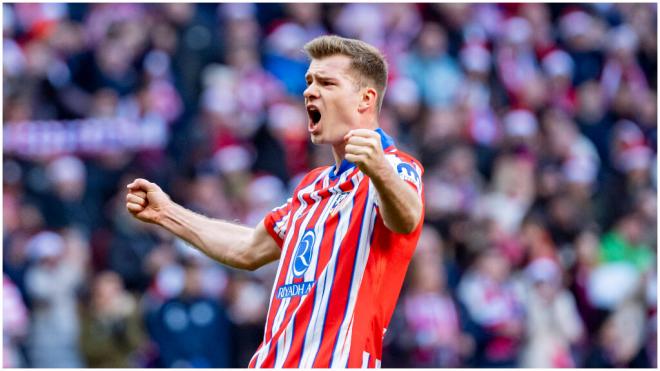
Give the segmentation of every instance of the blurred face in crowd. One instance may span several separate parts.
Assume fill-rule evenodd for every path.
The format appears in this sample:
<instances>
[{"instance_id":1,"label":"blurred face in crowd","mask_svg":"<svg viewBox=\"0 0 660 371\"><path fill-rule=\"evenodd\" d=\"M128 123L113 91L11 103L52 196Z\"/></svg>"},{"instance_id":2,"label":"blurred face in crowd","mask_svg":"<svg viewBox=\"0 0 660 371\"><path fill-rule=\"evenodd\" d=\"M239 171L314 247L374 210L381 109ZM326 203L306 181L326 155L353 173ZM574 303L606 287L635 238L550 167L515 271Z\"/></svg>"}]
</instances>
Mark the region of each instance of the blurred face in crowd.
<instances>
[{"instance_id":1,"label":"blurred face in crowd","mask_svg":"<svg viewBox=\"0 0 660 371\"><path fill-rule=\"evenodd\" d=\"M449 173L457 179L461 179L469 177L473 174L476 168L476 161L474 151L470 148L466 146L459 146L453 150L449 156L447 163L447 169Z\"/></svg>"},{"instance_id":2,"label":"blurred face in crowd","mask_svg":"<svg viewBox=\"0 0 660 371\"><path fill-rule=\"evenodd\" d=\"M435 56L444 54L447 46L447 38L445 30L439 25L435 23L426 23L423 28L420 34L419 40L418 40L420 52L426 56Z\"/></svg>"},{"instance_id":3,"label":"blurred face in crowd","mask_svg":"<svg viewBox=\"0 0 660 371\"><path fill-rule=\"evenodd\" d=\"M320 4L316 3L291 3L286 5L286 10L289 15L297 22L301 24L307 25L311 25L320 21L321 9Z\"/></svg>"},{"instance_id":4,"label":"blurred face in crowd","mask_svg":"<svg viewBox=\"0 0 660 371\"><path fill-rule=\"evenodd\" d=\"M555 167L549 166L545 166L539 170L539 174L536 178L539 197L547 198L551 197L555 195L559 192L562 180L560 172Z\"/></svg>"},{"instance_id":5,"label":"blurred face in crowd","mask_svg":"<svg viewBox=\"0 0 660 371\"><path fill-rule=\"evenodd\" d=\"M97 62L101 70L105 73L112 76L119 76L125 73L130 67L132 58L131 58L129 49L124 47L119 41L107 41L97 49Z\"/></svg>"},{"instance_id":6,"label":"blurred face in crowd","mask_svg":"<svg viewBox=\"0 0 660 371\"><path fill-rule=\"evenodd\" d=\"M201 276L202 272L200 267L194 263L185 268L185 280L183 292L183 295L187 297L196 297L202 295L202 287Z\"/></svg>"},{"instance_id":7,"label":"blurred face in crowd","mask_svg":"<svg viewBox=\"0 0 660 371\"><path fill-rule=\"evenodd\" d=\"M445 291L445 271L438 253L425 253L415 256L413 266L411 270L412 274L412 283L415 290L421 293L431 293L440 294Z\"/></svg>"},{"instance_id":8,"label":"blurred face in crowd","mask_svg":"<svg viewBox=\"0 0 660 371\"><path fill-rule=\"evenodd\" d=\"M605 114L606 108L606 104L600 84L596 81L592 80L582 84L578 89L578 115L585 119L587 124L594 124L589 119L596 121L600 119Z\"/></svg>"},{"instance_id":9,"label":"blurred face in crowd","mask_svg":"<svg viewBox=\"0 0 660 371\"><path fill-rule=\"evenodd\" d=\"M644 224L642 219L636 214L631 214L633 215L628 215L622 218L617 225L617 229L622 236L631 244L637 244L641 242L643 238L644 230Z\"/></svg>"},{"instance_id":10,"label":"blurred face in crowd","mask_svg":"<svg viewBox=\"0 0 660 371\"><path fill-rule=\"evenodd\" d=\"M531 76L527 77L523 83L522 92L520 96L524 106L537 110L545 106L548 96L548 90L549 86L546 82L546 78L540 73L536 73Z\"/></svg>"},{"instance_id":11,"label":"blurred face in crowd","mask_svg":"<svg viewBox=\"0 0 660 371\"><path fill-rule=\"evenodd\" d=\"M637 106L636 111L639 123L648 127L652 127L657 125L657 94L651 91L647 91L647 93L642 95L642 98L637 101Z\"/></svg>"},{"instance_id":12,"label":"blurred face in crowd","mask_svg":"<svg viewBox=\"0 0 660 371\"><path fill-rule=\"evenodd\" d=\"M573 121L562 112L555 110L548 110L543 116L543 125L548 136L549 149L552 155L561 158L565 158L570 152L571 148L577 137L577 130Z\"/></svg>"},{"instance_id":13,"label":"blurred face in crowd","mask_svg":"<svg viewBox=\"0 0 660 371\"><path fill-rule=\"evenodd\" d=\"M183 24L187 22L194 16L195 8L195 4L183 3L174 3L172 4L161 4L161 8L162 7L168 19L168 20L172 21L177 24Z\"/></svg>"},{"instance_id":14,"label":"blurred face in crowd","mask_svg":"<svg viewBox=\"0 0 660 371\"><path fill-rule=\"evenodd\" d=\"M113 90L109 89L101 89L95 93L93 98L90 116L99 117L108 117L110 118L115 116L117 107L119 102L119 97L117 93Z\"/></svg>"},{"instance_id":15,"label":"blurred face in crowd","mask_svg":"<svg viewBox=\"0 0 660 371\"><path fill-rule=\"evenodd\" d=\"M620 85L613 100L612 105L613 111L620 116L625 117L634 117L636 104L636 99L631 88L630 84L625 81L623 81Z\"/></svg>"},{"instance_id":16,"label":"blurred face in crowd","mask_svg":"<svg viewBox=\"0 0 660 371\"><path fill-rule=\"evenodd\" d=\"M309 115L308 128L313 144L324 144L339 145L344 142L343 138L350 130L358 128L364 119L365 108L362 104L364 94L377 94L374 88L360 88L356 79L355 74L350 67L351 59L343 55L334 55L326 58L312 60L305 78L307 82L307 88L304 92L305 104Z\"/></svg>"},{"instance_id":17,"label":"blurred face in crowd","mask_svg":"<svg viewBox=\"0 0 660 371\"><path fill-rule=\"evenodd\" d=\"M496 282L501 283L505 281L508 277L510 272L510 267L506 258L498 251L494 248L490 248L484 252L480 259L479 270L485 275Z\"/></svg>"},{"instance_id":18,"label":"blurred face in crowd","mask_svg":"<svg viewBox=\"0 0 660 371\"><path fill-rule=\"evenodd\" d=\"M441 237L438 232L431 227L424 227L414 256L412 261L410 270L411 274L411 282L413 289L421 293L440 293L444 292L446 285L445 279L446 273L444 269L442 253L443 247L443 242Z\"/></svg>"},{"instance_id":19,"label":"blurred face in crowd","mask_svg":"<svg viewBox=\"0 0 660 371\"><path fill-rule=\"evenodd\" d=\"M522 5L520 11L521 16L525 18L529 22L532 27L533 33L533 38L538 42L546 41L552 31L552 27L550 19L550 10L548 5L539 3L528 3Z\"/></svg>"},{"instance_id":20,"label":"blurred face in crowd","mask_svg":"<svg viewBox=\"0 0 660 371\"><path fill-rule=\"evenodd\" d=\"M39 260L39 264L40 264L48 269L52 269L56 268L59 264L61 260L61 256L59 255L55 255L53 256L48 256L44 257Z\"/></svg>"},{"instance_id":21,"label":"blurred face in crowd","mask_svg":"<svg viewBox=\"0 0 660 371\"><path fill-rule=\"evenodd\" d=\"M541 298L547 302L551 302L555 298L559 291L559 287L557 283L552 281L544 280L540 280L534 283L534 287L537 291L537 293Z\"/></svg>"},{"instance_id":22,"label":"blurred face in crowd","mask_svg":"<svg viewBox=\"0 0 660 371\"><path fill-rule=\"evenodd\" d=\"M120 297L123 291L123 284L120 277L114 272L107 271L99 274L95 279L93 287L93 304L96 309L102 312L110 308L114 300Z\"/></svg>"},{"instance_id":23,"label":"blurred face in crowd","mask_svg":"<svg viewBox=\"0 0 660 371\"><path fill-rule=\"evenodd\" d=\"M651 187L641 192L642 193L637 197L636 204L636 209L644 219L646 224L650 223L654 225L656 224L657 216L657 194Z\"/></svg>"},{"instance_id":24,"label":"blurred face in crowd","mask_svg":"<svg viewBox=\"0 0 660 371\"><path fill-rule=\"evenodd\" d=\"M578 264L587 267L592 267L598 264L598 249L599 239L598 235L594 232L586 230L580 233L575 241L576 256Z\"/></svg>"}]
</instances>

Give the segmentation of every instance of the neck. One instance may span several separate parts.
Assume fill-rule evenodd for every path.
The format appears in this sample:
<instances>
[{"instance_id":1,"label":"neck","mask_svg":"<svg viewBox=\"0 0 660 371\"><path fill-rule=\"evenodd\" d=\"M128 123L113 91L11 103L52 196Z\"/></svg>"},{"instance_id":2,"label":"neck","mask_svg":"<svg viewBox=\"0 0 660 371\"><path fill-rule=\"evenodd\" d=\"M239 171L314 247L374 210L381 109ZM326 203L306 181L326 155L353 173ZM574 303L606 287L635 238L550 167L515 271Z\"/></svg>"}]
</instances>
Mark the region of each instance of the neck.
<instances>
[{"instance_id":1,"label":"neck","mask_svg":"<svg viewBox=\"0 0 660 371\"><path fill-rule=\"evenodd\" d=\"M335 159L336 169L340 169L339 168L345 156L345 142L343 142L339 144L332 145L332 151L334 159Z\"/></svg>"}]
</instances>

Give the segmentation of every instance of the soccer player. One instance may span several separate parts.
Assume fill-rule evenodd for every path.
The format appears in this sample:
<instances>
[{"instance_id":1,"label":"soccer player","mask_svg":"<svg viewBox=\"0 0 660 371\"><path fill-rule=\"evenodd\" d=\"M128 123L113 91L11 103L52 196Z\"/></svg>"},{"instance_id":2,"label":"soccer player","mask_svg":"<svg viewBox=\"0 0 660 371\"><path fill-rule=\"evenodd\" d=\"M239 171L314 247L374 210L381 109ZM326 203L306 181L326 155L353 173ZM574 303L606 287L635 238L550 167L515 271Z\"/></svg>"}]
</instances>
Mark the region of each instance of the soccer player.
<instances>
[{"instance_id":1,"label":"soccer player","mask_svg":"<svg viewBox=\"0 0 660 371\"><path fill-rule=\"evenodd\" d=\"M253 270L279 258L279 264L272 292L263 341L250 362L249 367L380 367L382 343L410 260L418 240L423 222L424 203L421 165L417 160L396 148L392 138L379 128L378 116L386 88L387 64L379 50L362 41L332 36L320 36L303 47L312 61L304 78L307 82L304 98L309 117L308 129L313 143L331 145L335 161L334 165L314 169L305 176L284 205L273 210L254 228L207 218L175 204L156 184L138 178L128 185L127 209L139 220L160 225L221 263L237 268Z\"/></svg>"}]
</instances>

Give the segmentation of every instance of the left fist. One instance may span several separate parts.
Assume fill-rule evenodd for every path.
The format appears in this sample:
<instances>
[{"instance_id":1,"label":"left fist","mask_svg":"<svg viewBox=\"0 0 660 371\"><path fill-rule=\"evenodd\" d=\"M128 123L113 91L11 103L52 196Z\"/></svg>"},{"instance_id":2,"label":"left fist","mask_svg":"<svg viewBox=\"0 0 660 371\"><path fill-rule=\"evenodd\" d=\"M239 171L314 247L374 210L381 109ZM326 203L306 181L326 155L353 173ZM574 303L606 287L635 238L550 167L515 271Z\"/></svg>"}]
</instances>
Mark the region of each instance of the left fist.
<instances>
[{"instance_id":1,"label":"left fist","mask_svg":"<svg viewBox=\"0 0 660 371\"><path fill-rule=\"evenodd\" d=\"M348 132L344 138L346 143L345 148L345 159L357 165L360 170L368 176L372 177L382 169L388 166L381 143L381 138L379 133L375 131L367 129L356 129Z\"/></svg>"}]
</instances>

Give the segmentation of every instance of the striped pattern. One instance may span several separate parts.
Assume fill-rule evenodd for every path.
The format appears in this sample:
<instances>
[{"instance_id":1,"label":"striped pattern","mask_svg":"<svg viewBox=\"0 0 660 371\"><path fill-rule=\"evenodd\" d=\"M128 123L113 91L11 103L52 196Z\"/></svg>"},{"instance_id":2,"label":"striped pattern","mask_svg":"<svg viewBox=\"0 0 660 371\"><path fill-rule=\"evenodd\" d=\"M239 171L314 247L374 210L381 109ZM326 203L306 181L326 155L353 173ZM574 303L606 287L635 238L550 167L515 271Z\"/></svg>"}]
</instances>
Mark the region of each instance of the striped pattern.
<instances>
[{"instance_id":1,"label":"striped pattern","mask_svg":"<svg viewBox=\"0 0 660 371\"><path fill-rule=\"evenodd\" d=\"M317 168L305 176L291 198L281 207L268 214L264 221L267 230L282 249L282 253L273 289L262 343L251 360L249 366L262 368L303 367L343 368L348 367L380 367L382 339L395 305L409 261L418 239L422 223L412 234L402 235L393 233L386 228L379 213L377 192L370 180L352 164L344 161L337 172L334 167ZM423 169L415 159L397 150L388 136L381 132L386 155L394 169L404 169L405 180L415 188L423 201L421 177ZM312 281L311 289L286 295L277 295L279 288L300 287ZM300 265L301 250L305 252L305 265ZM410 175L413 169L419 175L419 179ZM307 236L302 248L298 249L305 234Z\"/></svg>"}]
</instances>

